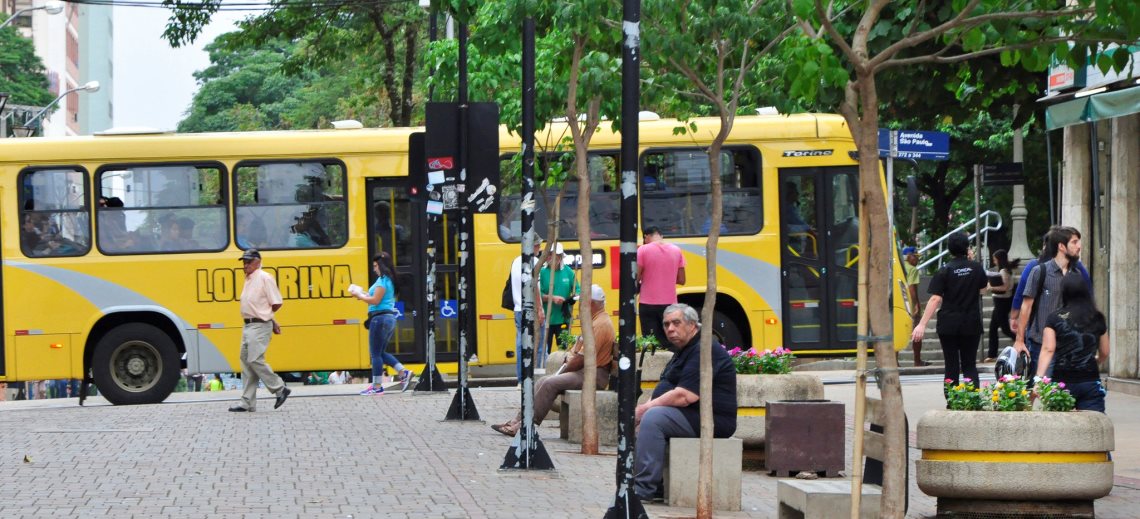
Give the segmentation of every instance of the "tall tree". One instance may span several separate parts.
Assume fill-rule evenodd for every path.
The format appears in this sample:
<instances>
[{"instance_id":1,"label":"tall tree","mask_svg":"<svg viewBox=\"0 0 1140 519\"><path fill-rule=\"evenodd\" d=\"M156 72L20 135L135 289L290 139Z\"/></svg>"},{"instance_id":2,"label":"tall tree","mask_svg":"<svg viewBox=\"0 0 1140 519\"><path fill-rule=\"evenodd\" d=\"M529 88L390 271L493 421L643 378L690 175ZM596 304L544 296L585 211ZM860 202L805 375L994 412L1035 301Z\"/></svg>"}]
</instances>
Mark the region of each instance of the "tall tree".
<instances>
[{"instance_id":1,"label":"tall tree","mask_svg":"<svg viewBox=\"0 0 1140 519\"><path fill-rule=\"evenodd\" d=\"M1061 4L1048 0L960 0L934 4L920 0L825 3L821 0L791 0L792 9L802 25L802 33L786 47L788 60L795 72L788 75L791 96L823 101L838 108L851 128L860 159L860 332L873 343L877 364L884 369L880 376L886 419L887 446L881 514L886 518L904 516L906 450L902 395L891 341L877 339L892 329L890 312L868 313L868 309L889 307L889 290L875 287L890 287L893 242L887 226L886 207L878 161L877 132L880 121L879 77L894 68L956 63L997 55L1004 66L1020 65L1034 71L1047 66L1051 52L1082 65L1088 50L1098 42L1136 42L1140 23L1130 0L1075 0ZM1123 68L1130 56L1118 52L1116 61L1103 55L1096 59L1107 68ZM833 20L834 13L847 9L848 13ZM1069 42L1077 43L1070 53Z\"/></svg>"},{"instance_id":2,"label":"tall tree","mask_svg":"<svg viewBox=\"0 0 1140 519\"><path fill-rule=\"evenodd\" d=\"M353 80L354 93L365 105L377 105L384 125L409 126L416 118L417 100L422 72L418 61L424 42L425 11L412 2L375 2L365 3L343 0L331 2L272 0L266 13L239 22L239 32L226 40L228 49L233 50L243 47L258 48L276 41L292 41L298 44L297 50L281 64L285 72L295 76L302 71L318 70L330 65L343 65L339 70ZM175 47L194 41L220 5L220 0L213 0L187 5L171 0L163 0L172 10L164 36Z\"/></svg>"},{"instance_id":3,"label":"tall tree","mask_svg":"<svg viewBox=\"0 0 1140 519\"><path fill-rule=\"evenodd\" d=\"M701 312L701 322L713 323L717 292L717 246L723 217L721 167L721 150L732 129L736 114L752 112L758 107L747 101L763 101L764 85L777 77L771 70L777 63L767 60L767 54L794 26L779 2L765 4L763 0L694 0L683 2L672 0L649 0L646 4L643 35L645 44L643 55L646 65L654 71L653 86L670 91L661 96L682 119L695 115L711 115L720 119L716 128L697 128L694 122L678 130L713 133L714 137L707 150L712 211L706 246L707 285ZM711 518L713 497L711 490L713 458L712 349L713 334L710 327L700 337L700 454L697 499L697 518Z\"/></svg>"},{"instance_id":4,"label":"tall tree","mask_svg":"<svg viewBox=\"0 0 1140 519\"><path fill-rule=\"evenodd\" d=\"M36 54L31 40L22 36L15 27L10 26L0 30L0 92L5 92L9 94L8 104L42 107L53 100L54 96L48 89L48 82L43 63Z\"/></svg>"}]
</instances>

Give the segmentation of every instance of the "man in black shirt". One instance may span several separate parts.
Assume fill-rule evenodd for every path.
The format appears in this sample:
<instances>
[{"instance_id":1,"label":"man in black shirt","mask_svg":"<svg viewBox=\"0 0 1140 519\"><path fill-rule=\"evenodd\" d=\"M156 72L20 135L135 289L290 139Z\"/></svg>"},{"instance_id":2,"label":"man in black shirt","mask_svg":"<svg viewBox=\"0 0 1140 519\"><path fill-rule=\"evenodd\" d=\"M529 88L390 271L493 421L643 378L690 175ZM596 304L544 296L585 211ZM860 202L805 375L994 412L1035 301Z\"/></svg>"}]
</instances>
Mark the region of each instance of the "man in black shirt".
<instances>
[{"instance_id":1,"label":"man in black shirt","mask_svg":"<svg viewBox=\"0 0 1140 519\"><path fill-rule=\"evenodd\" d=\"M666 366L650 400L638 406L635 415L638 426L634 480L634 490L643 501L650 501L660 497L667 442L672 437L698 437L700 430L699 400L700 396L700 326L697 311L686 304L672 304L664 310L663 327L667 339L675 350L674 356ZM731 436L736 430L736 372L730 357L716 339L712 341L714 437L723 438Z\"/></svg>"}]
</instances>

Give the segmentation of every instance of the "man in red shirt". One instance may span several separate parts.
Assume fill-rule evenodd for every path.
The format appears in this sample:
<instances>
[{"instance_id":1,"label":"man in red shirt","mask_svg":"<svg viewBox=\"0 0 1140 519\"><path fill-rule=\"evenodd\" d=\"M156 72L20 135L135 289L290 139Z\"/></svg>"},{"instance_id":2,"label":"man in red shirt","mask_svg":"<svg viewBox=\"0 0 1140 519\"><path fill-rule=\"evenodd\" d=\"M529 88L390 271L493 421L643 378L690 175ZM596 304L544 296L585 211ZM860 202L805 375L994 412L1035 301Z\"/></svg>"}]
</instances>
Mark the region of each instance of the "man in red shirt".
<instances>
[{"instance_id":1,"label":"man in red shirt","mask_svg":"<svg viewBox=\"0 0 1140 519\"><path fill-rule=\"evenodd\" d=\"M644 244L637 249L637 278L640 288L638 311L642 334L656 336L659 345L664 347L669 344L662 328L662 323L665 308L678 302L677 298L676 285L685 285L685 261L680 249L675 245L665 242L658 228L650 225L644 232Z\"/></svg>"}]
</instances>

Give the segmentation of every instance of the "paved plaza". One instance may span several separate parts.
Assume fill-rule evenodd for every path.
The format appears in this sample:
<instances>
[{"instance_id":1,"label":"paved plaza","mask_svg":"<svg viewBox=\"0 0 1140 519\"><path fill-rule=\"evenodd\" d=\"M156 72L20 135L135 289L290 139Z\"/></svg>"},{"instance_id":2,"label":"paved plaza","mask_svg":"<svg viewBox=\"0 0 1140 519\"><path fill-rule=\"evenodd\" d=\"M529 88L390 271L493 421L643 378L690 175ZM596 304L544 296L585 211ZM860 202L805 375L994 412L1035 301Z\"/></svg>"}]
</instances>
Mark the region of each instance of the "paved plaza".
<instances>
[{"instance_id":1,"label":"paved plaza","mask_svg":"<svg viewBox=\"0 0 1140 519\"><path fill-rule=\"evenodd\" d=\"M80 408L74 399L0 402L0 517L149 517L530 518L601 518L613 498L616 457L611 448L598 457L578 454L578 446L558 439L557 421L547 421L539 430L556 467L554 471L499 471L510 441L487 426L511 418L520 401L515 388L479 388L471 390L483 422L443 422L452 394L389 393L370 397L356 395L363 386L298 386L282 409L274 410L268 393L256 413L227 413L239 392L177 393L160 405L115 407L96 397ZM1116 426L1116 484L1111 495L1096 502L1097 517L1104 519L1135 518L1140 504L1140 406L1140 398L1112 392L1107 404ZM775 518L777 479L757 471L743 474L743 511L715 515L727 518ZM912 429L925 409L941 406L941 387L934 378L904 381L904 392ZM850 372L823 372L827 398L845 402L848 416L847 452L850 457L853 387ZM933 517L935 501L921 493L911 480L909 518ZM693 510L648 504L649 516L657 518L692 517Z\"/></svg>"}]
</instances>

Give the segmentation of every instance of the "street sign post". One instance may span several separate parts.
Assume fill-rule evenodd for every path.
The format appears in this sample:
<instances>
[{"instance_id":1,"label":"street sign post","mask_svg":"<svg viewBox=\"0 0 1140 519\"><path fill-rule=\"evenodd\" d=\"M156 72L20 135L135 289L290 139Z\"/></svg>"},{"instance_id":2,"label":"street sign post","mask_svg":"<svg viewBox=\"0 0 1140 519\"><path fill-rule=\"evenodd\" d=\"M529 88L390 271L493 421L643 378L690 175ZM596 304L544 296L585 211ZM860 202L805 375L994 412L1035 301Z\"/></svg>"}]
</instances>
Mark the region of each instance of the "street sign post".
<instances>
[{"instance_id":1,"label":"street sign post","mask_svg":"<svg viewBox=\"0 0 1140 519\"><path fill-rule=\"evenodd\" d=\"M931 131L894 130L897 134L897 151L892 157L922 160L949 160L949 135L943 132ZM891 157L890 134L893 130L879 129L878 136L878 147L880 157Z\"/></svg>"},{"instance_id":2,"label":"street sign post","mask_svg":"<svg viewBox=\"0 0 1140 519\"><path fill-rule=\"evenodd\" d=\"M1011 163L1004 163L984 164L980 165L982 176L982 186L1000 186L1025 185L1025 177L1022 163L1013 162Z\"/></svg>"}]
</instances>

